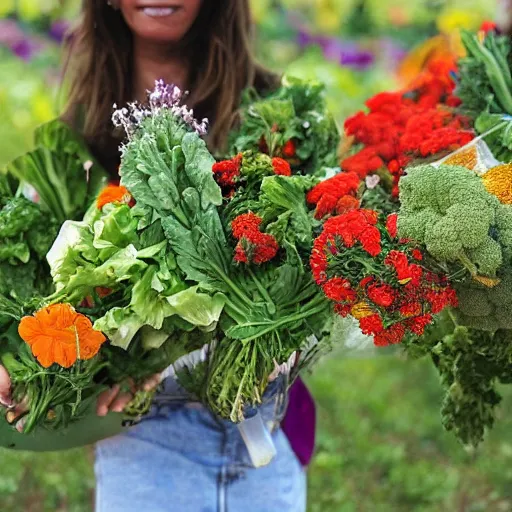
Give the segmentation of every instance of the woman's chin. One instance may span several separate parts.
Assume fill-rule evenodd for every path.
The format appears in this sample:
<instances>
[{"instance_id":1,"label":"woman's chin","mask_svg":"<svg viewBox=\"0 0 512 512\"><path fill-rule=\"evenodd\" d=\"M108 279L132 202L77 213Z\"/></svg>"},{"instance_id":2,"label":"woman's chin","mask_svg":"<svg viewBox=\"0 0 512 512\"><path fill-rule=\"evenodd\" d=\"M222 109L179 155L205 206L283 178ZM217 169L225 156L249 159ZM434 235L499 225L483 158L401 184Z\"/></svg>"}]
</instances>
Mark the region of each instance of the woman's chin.
<instances>
[{"instance_id":1,"label":"woman's chin","mask_svg":"<svg viewBox=\"0 0 512 512\"><path fill-rule=\"evenodd\" d=\"M136 36L139 40L149 42L153 44L175 44L181 41L185 35L181 27L172 28L160 25L153 28L152 23L148 23L146 27L136 32Z\"/></svg>"}]
</instances>

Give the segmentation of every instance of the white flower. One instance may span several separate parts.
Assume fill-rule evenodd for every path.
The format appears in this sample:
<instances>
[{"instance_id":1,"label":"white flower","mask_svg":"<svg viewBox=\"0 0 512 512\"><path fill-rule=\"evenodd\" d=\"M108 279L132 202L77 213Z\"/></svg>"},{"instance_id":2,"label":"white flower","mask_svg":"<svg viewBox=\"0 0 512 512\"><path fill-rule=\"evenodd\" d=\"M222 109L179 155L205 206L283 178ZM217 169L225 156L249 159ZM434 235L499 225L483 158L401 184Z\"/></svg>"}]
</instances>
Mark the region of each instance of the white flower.
<instances>
[{"instance_id":1,"label":"white flower","mask_svg":"<svg viewBox=\"0 0 512 512\"><path fill-rule=\"evenodd\" d=\"M375 188L380 182L380 177L376 174L368 176L367 176L365 181L366 183L366 187L371 190Z\"/></svg>"}]
</instances>

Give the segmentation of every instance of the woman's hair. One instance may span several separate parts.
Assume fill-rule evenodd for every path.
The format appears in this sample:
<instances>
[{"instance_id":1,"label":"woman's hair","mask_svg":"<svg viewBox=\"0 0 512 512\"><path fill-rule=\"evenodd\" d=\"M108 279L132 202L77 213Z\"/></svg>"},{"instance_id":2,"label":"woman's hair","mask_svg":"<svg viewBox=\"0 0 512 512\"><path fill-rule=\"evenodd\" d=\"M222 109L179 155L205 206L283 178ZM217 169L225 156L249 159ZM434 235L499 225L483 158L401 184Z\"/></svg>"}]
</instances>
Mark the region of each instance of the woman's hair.
<instances>
[{"instance_id":1,"label":"woman's hair","mask_svg":"<svg viewBox=\"0 0 512 512\"><path fill-rule=\"evenodd\" d=\"M190 93L186 103L194 107L198 117L208 117L212 124L209 136L209 143L213 150L223 149L227 135L235 120L243 89L251 85L261 91L274 87L278 83L275 76L257 65L251 51L252 27L249 0L204 0L198 17L183 42L184 51L188 52L192 74L189 85ZM68 88L68 102L63 118L76 124L80 116L80 129L93 150L99 154L111 151L114 141L112 134L111 116L114 103L120 105L133 100L133 52L132 35L119 10L115 10L107 4L107 0L83 0L82 14L79 24L69 37L66 44L67 56L65 71L65 82Z\"/></svg>"}]
</instances>

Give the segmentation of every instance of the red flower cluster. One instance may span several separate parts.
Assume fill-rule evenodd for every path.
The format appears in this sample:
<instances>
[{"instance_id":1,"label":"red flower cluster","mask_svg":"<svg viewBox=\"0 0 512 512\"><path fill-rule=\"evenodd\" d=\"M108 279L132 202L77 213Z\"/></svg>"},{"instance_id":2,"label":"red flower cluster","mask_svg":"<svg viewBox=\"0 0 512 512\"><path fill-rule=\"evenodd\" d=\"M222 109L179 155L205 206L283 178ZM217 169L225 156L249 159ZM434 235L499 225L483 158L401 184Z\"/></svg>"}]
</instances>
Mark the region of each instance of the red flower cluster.
<instances>
[{"instance_id":1,"label":"red flower cluster","mask_svg":"<svg viewBox=\"0 0 512 512\"><path fill-rule=\"evenodd\" d=\"M292 140L288 140L284 145L282 149L282 154L284 158L293 158L296 154L296 148L295 144Z\"/></svg>"},{"instance_id":2,"label":"red flower cluster","mask_svg":"<svg viewBox=\"0 0 512 512\"><path fill-rule=\"evenodd\" d=\"M255 231L259 231L259 227L262 221L261 217L251 212L237 216L232 222L231 227L233 235L237 240Z\"/></svg>"},{"instance_id":3,"label":"red flower cluster","mask_svg":"<svg viewBox=\"0 0 512 512\"><path fill-rule=\"evenodd\" d=\"M274 153L280 155L285 159L293 159L296 155L296 143L292 140L288 140L282 147L277 149ZM259 151L266 154L270 154L270 150L266 140L263 135L260 139L258 146ZM278 127L274 127L273 132L277 131Z\"/></svg>"},{"instance_id":4,"label":"red flower cluster","mask_svg":"<svg viewBox=\"0 0 512 512\"><path fill-rule=\"evenodd\" d=\"M389 215L388 216L386 220L386 228L391 238L396 238L398 234L398 229L397 225L398 221L398 213L394 213Z\"/></svg>"},{"instance_id":5,"label":"red flower cluster","mask_svg":"<svg viewBox=\"0 0 512 512\"><path fill-rule=\"evenodd\" d=\"M215 163L212 168L216 182L218 183L220 187L229 191L236 185L236 179L240 174L240 170L242 159L242 155L240 154L230 160L226 160Z\"/></svg>"},{"instance_id":6,"label":"red flower cluster","mask_svg":"<svg viewBox=\"0 0 512 512\"><path fill-rule=\"evenodd\" d=\"M468 120L452 112L449 107L457 106L460 102L453 94L454 86L452 75L456 68L452 60L433 60L408 91L395 93L380 93L366 102L369 113L360 112L345 121L345 131L348 136L353 136L356 142L365 145L359 152L343 160L341 166L343 170L356 173L362 179L380 169L387 168L394 178L393 195L398 195L398 183L404 168L411 161L454 150L468 143L473 137Z\"/></svg>"},{"instance_id":7,"label":"red flower cluster","mask_svg":"<svg viewBox=\"0 0 512 512\"><path fill-rule=\"evenodd\" d=\"M481 25L479 30L485 34L492 32L497 30L497 26L494 22L487 20L488 21L483 21Z\"/></svg>"},{"instance_id":8,"label":"red flower cluster","mask_svg":"<svg viewBox=\"0 0 512 512\"><path fill-rule=\"evenodd\" d=\"M279 248L277 241L272 235L263 233L259 230L262 220L259 216L251 212L236 217L231 223L231 227L233 235L238 241L235 251L234 261L241 263L249 263L262 264L274 258Z\"/></svg>"},{"instance_id":9,"label":"red flower cluster","mask_svg":"<svg viewBox=\"0 0 512 512\"><path fill-rule=\"evenodd\" d=\"M381 251L381 234L377 226L377 213L371 210L357 209L341 215L329 218L324 224L322 233L314 242L310 262L314 278L317 284L323 285L327 279L326 271L328 266L328 259L344 252L345 248L351 248L357 243L369 256L377 256Z\"/></svg>"},{"instance_id":10,"label":"red flower cluster","mask_svg":"<svg viewBox=\"0 0 512 512\"><path fill-rule=\"evenodd\" d=\"M288 176L292 176L292 171L290 165L287 161L283 159L278 157L274 157L273 159L272 157L272 164L274 171L276 175Z\"/></svg>"},{"instance_id":11,"label":"red flower cluster","mask_svg":"<svg viewBox=\"0 0 512 512\"><path fill-rule=\"evenodd\" d=\"M315 240L310 262L315 281L321 286L326 296L335 303L335 311L342 316L351 315L358 320L363 333L373 336L375 345L382 346L400 342L408 332L419 336L433 320L432 316L448 306L456 306L456 294L448 285L446 278L426 270L417 263L424 258L420 250L404 241L396 239L396 214L390 215L385 223L379 222L375 211L359 209L328 219L320 236Z\"/></svg>"},{"instance_id":12,"label":"red flower cluster","mask_svg":"<svg viewBox=\"0 0 512 512\"><path fill-rule=\"evenodd\" d=\"M320 220L328 214L337 213L345 213L359 207L359 201L356 197L358 191L361 184L361 180L357 174L353 172L342 172L320 183L308 192L306 199L308 203L316 205L315 217Z\"/></svg>"}]
</instances>

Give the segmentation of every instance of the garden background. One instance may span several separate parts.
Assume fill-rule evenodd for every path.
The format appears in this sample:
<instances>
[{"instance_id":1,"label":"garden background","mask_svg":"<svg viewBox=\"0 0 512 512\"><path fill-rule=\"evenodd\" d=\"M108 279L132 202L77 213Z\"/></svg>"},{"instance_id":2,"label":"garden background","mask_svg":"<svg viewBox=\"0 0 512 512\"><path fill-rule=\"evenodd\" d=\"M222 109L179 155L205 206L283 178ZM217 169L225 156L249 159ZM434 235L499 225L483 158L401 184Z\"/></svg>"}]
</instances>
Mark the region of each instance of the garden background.
<instances>
[{"instance_id":1,"label":"garden background","mask_svg":"<svg viewBox=\"0 0 512 512\"><path fill-rule=\"evenodd\" d=\"M501 411L504 416L478 452L466 451L441 425L439 414L441 389L433 366L427 361L405 361L397 350L353 352L339 349L325 358L307 379L317 401L319 426L316 455L309 471L309 512L395 511L436 512L501 512L512 511L512 419L504 414L512 405L512 393L506 393ZM341 126L344 118L364 106L364 100L376 92L400 87L401 64L408 51L439 32L449 40L458 26L476 30L484 20L501 19L503 6L489 0L266 0L253 0L254 15L258 25L257 50L262 61L281 71L326 82L329 104ZM31 146L33 127L55 116L62 98L58 96L60 51L64 33L76 17L78 0L0 0L0 166ZM92 510L94 484L92 449L84 449L61 453L35 454L0 449L0 511L5 512L84 512Z\"/></svg>"}]
</instances>

